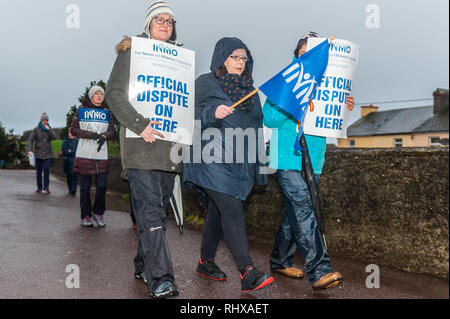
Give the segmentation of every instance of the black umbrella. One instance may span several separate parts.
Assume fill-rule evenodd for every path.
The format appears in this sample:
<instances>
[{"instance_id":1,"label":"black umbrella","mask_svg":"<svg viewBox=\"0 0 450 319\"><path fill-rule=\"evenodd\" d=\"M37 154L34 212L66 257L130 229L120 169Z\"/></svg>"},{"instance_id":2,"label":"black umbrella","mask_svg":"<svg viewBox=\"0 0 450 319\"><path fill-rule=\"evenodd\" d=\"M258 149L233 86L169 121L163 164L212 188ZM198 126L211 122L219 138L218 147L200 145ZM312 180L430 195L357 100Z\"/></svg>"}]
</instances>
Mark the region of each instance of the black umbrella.
<instances>
[{"instance_id":1,"label":"black umbrella","mask_svg":"<svg viewBox=\"0 0 450 319\"><path fill-rule=\"evenodd\" d=\"M302 155L302 175L305 180L307 184L315 215L316 221L318 225L319 231L321 232L324 242L326 249L327 247L324 232L325 232L324 221L323 216L321 210L320 203L319 186L316 181L310 157L306 140L303 133L300 139L300 143Z\"/></svg>"}]
</instances>

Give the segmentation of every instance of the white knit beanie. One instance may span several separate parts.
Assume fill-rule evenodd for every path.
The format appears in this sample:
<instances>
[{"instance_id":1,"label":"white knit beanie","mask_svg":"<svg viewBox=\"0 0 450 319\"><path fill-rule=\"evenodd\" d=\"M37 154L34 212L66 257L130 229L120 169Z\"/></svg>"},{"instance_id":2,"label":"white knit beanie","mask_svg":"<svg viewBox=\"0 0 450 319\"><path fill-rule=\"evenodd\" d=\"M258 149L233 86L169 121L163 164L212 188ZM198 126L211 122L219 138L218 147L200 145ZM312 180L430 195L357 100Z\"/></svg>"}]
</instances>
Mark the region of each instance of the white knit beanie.
<instances>
[{"instance_id":1,"label":"white knit beanie","mask_svg":"<svg viewBox=\"0 0 450 319\"><path fill-rule=\"evenodd\" d=\"M157 1L152 4L151 4L147 10L147 12L145 20L145 25L144 29L146 34L150 37L150 24L153 18L158 15L161 14L168 14L174 17L173 9L166 2L162 1Z\"/></svg>"},{"instance_id":2,"label":"white knit beanie","mask_svg":"<svg viewBox=\"0 0 450 319\"><path fill-rule=\"evenodd\" d=\"M89 99L92 99L93 95L98 91L101 91L104 95L104 89L102 87L98 86L93 86L89 91L88 93Z\"/></svg>"}]
</instances>

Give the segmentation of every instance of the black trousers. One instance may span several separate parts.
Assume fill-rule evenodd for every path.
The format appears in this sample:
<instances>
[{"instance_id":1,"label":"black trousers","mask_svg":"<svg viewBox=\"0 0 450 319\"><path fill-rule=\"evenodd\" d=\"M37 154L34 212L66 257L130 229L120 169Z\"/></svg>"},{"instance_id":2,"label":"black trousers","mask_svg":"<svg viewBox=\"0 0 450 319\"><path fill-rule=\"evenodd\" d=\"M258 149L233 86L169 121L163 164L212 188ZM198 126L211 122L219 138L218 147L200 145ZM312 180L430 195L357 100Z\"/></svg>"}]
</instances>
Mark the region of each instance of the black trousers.
<instances>
[{"instance_id":1,"label":"black trousers","mask_svg":"<svg viewBox=\"0 0 450 319\"><path fill-rule=\"evenodd\" d=\"M105 196L107 185L107 175L105 172L104 174L92 175L79 175L80 185L80 197L81 219L85 218L87 216L92 218L92 212L97 215L104 215L105 209ZM94 204L92 207L90 192L92 180L93 175L95 179L96 190Z\"/></svg>"},{"instance_id":2,"label":"black trousers","mask_svg":"<svg viewBox=\"0 0 450 319\"><path fill-rule=\"evenodd\" d=\"M69 173L71 174L66 174L66 181L68 188L69 192L74 192L75 194L77 187L77 174L75 173Z\"/></svg>"},{"instance_id":3,"label":"black trousers","mask_svg":"<svg viewBox=\"0 0 450 319\"><path fill-rule=\"evenodd\" d=\"M158 285L164 281L175 282L174 278L173 265L166 235L167 211L170 201L170 196L173 190L175 175L177 174L160 171L148 171L133 169L128 169L128 174L131 191L132 208L136 219L139 241L137 254L134 259L136 270L139 272L145 271L149 280L148 286L150 291L153 291Z\"/></svg>"},{"instance_id":4,"label":"black trousers","mask_svg":"<svg viewBox=\"0 0 450 319\"><path fill-rule=\"evenodd\" d=\"M253 265L249 251L247 235L246 234L245 221L243 211L243 205L241 200L232 196L222 193L207 189L203 189L209 195L208 212L203 229L203 238L201 248L201 259L208 259L215 258L218 245L223 235L223 237L233 256L238 270L243 274L247 265Z\"/></svg>"}]
</instances>

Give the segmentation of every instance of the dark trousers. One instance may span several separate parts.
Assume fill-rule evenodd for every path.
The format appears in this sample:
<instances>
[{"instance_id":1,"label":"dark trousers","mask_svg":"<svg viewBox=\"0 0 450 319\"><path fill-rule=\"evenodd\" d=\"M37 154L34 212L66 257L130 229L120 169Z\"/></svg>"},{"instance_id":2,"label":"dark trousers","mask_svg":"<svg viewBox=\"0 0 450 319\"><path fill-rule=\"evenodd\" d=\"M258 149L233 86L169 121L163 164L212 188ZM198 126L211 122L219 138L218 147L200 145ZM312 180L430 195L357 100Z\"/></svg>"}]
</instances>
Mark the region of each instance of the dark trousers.
<instances>
[{"instance_id":1,"label":"dark trousers","mask_svg":"<svg viewBox=\"0 0 450 319\"><path fill-rule=\"evenodd\" d=\"M136 219L133 208L133 204L131 198L131 187L130 190L130 217L132 221L132 222L135 226L137 224Z\"/></svg>"},{"instance_id":2,"label":"dark trousers","mask_svg":"<svg viewBox=\"0 0 450 319\"><path fill-rule=\"evenodd\" d=\"M80 183L80 197L81 219L85 218L87 216L92 218L92 212L97 215L104 215L105 209L105 196L107 185L107 175L105 172L104 174L92 175L79 175ZM93 175L95 179L96 190L94 204L92 207L90 192L92 180Z\"/></svg>"},{"instance_id":3,"label":"dark trousers","mask_svg":"<svg viewBox=\"0 0 450 319\"><path fill-rule=\"evenodd\" d=\"M281 187L285 204L285 209L282 222L277 233L272 253L270 259L270 265L272 269L288 268L293 266L293 256L297 249L304 260L304 269L308 279L312 284L325 274L332 272L332 266L320 232L317 224L308 188L306 183L301 175L301 171L287 170L278 170L276 174L279 183ZM316 175L317 183L320 176Z\"/></svg>"},{"instance_id":4,"label":"dark trousers","mask_svg":"<svg viewBox=\"0 0 450 319\"><path fill-rule=\"evenodd\" d=\"M149 280L148 286L150 291L153 291L158 285L164 281L174 282L173 264L166 235L167 211L170 201L170 196L173 190L175 175L177 174L160 171L148 171L133 169L128 169L128 174L131 193L132 208L136 219L139 241L137 254L134 259L135 267L138 272L145 271Z\"/></svg>"},{"instance_id":5,"label":"dark trousers","mask_svg":"<svg viewBox=\"0 0 450 319\"><path fill-rule=\"evenodd\" d=\"M75 173L69 173L71 174L66 174L66 180L69 192L73 192L74 193L76 192L77 184L77 174Z\"/></svg>"},{"instance_id":6,"label":"dark trousers","mask_svg":"<svg viewBox=\"0 0 450 319\"><path fill-rule=\"evenodd\" d=\"M218 245L223 235L223 237L233 256L238 270L243 274L247 265L253 265L249 251L247 235L246 234L245 221L243 211L243 205L241 200L229 195L211 190L205 188L205 192L209 195L208 211L205 223L203 229L203 238L201 246L201 259L208 259L215 258Z\"/></svg>"},{"instance_id":7,"label":"dark trousers","mask_svg":"<svg viewBox=\"0 0 450 319\"><path fill-rule=\"evenodd\" d=\"M37 189L40 190L44 189L47 190L49 189L49 174L50 168L52 161L52 159L40 159L36 158L36 173ZM42 185L42 172L44 176L44 182Z\"/></svg>"}]
</instances>

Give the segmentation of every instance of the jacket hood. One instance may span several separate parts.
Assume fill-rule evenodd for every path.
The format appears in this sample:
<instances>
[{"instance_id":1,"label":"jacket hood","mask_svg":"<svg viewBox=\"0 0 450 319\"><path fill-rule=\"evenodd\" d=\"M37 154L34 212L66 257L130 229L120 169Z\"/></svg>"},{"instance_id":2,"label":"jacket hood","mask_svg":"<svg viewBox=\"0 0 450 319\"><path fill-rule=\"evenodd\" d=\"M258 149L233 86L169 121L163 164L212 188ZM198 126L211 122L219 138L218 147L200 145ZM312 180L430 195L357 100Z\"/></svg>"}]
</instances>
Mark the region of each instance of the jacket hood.
<instances>
[{"instance_id":1,"label":"jacket hood","mask_svg":"<svg viewBox=\"0 0 450 319\"><path fill-rule=\"evenodd\" d=\"M210 70L213 72L217 71L224 63L232 53L234 51L238 49L246 49L249 60L246 64L246 69L251 75L253 68L253 59L251 54L249 50L245 44L239 39L234 37L226 37L219 40L216 44L212 58Z\"/></svg>"}]
</instances>

